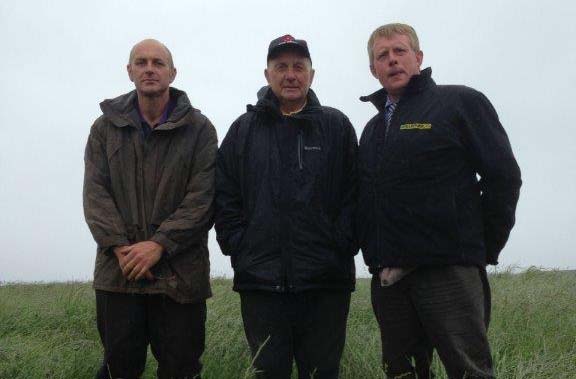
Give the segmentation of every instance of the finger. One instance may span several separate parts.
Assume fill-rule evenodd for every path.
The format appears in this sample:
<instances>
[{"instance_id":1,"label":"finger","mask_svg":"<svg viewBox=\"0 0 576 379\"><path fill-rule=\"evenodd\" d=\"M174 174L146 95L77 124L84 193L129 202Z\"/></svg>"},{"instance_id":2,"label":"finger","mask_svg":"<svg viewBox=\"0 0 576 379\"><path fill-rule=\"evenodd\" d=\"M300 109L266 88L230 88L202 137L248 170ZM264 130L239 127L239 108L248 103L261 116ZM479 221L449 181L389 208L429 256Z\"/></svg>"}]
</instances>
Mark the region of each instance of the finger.
<instances>
[{"instance_id":1,"label":"finger","mask_svg":"<svg viewBox=\"0 0 576 379\"><path fill-rule=\"evenodd\" d=\"M130 280L138 280L142 278L146 271L148 271L148 266L144 263L146 262L140 262L132 269L129 276Z\"/></svg>"},{"instance_id":2,"label":"finger","mask_svg":"<svg viewBox=\"0 0 576 379\"><path fill-rule=\"evenodd\" d=\"M124 254L131 249L132 245L126 245L124 246L120 246L116 248L116 252L121 253L119 254Z\"/></svg>"},{"instance_id":3,"label":"finger","mask_svg":"<svg viewBox=\"0 0 576 379\"><path fill-rule=\"evenodd\" d=\"M134 279L137 280L139 280L143 278L148 271L148 269L143 267L142 267L138 273L136 274Z\"/></svg>"},{"instance_id":4,"label":"finger","mask_svg":"<svg viewBox=\"0 0 576 379\"><path fill-rule=\"evenodd\" d=\"M129 278L130 274L133 270L138 264L139 263L137 259L126 259L125 262L125 264L122 270L123 270L124 277L125 276Z\"/></svg>"},{"instance_id":5,"label":"finger","mask_svg":"<svg viewBox=\"0 0 576 379\"><path fill-rule=\"evenodd\" d=\"M120 269L123 271L126 264L126 260L122 258L119 258L118 261Z\"/></svg>"},{"instance_id":6,"label":"finger","mask_svg":"<svg viewBox=\"0 0 576 379\"><path fill-rule=\"evenodd\" d=\"M131 258L138 254L139 250L134 246L136 245L132 245L122 253L125 257L130 258Z\"/></svg>"},{"instance_id":7,"label":"finger","mask_svg":"<svg viewBox=\"0 0 576 379\"><path fill-rule=\"evenodd\" d=\"M150 268L149 265L146 260L141 258L142 257L136 257L130 262L134 262L134 264L131 269L130 271L129 278L131 280L136 280L141 278L146 271Z\"/></svg>"},{"instance_id":8,"label":"finger","mask_svg":"<svg viewBox=\"0 0 576 379\"><path fill-rule=\"evenodd\" d=\"M152 273L148 270L149 271L146 271L145 275L145 279L152 281L154 281L156 279Z\"/></svg>"},{"instance_id":9,"label":"finger","mask_svg":"<svg viewBox=\"0 0 576 379\"><path fill-rule=\"evenodd\" d=\"M134 279L138 273L140 269L138 265L130 269L127 275L127 279L131 281L134 280Z\"/></svg>"}]
</instances>

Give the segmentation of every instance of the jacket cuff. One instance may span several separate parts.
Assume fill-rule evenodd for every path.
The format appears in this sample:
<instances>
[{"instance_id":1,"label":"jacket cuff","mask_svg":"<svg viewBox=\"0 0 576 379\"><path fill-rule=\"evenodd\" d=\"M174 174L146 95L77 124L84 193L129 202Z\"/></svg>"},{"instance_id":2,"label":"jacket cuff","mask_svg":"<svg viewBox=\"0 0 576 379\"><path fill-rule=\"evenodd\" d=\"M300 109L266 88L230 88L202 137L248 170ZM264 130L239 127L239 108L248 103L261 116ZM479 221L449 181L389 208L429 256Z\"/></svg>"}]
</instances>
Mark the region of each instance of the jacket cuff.
<instances>
[{"instance_id":1,"label":"jacket cuff","mask_svg":"<svg viewBox=\"0 0 576 379\"><path fill-rule=\"evenodd\" d=\"M385 268L385 266L380 264L372 266L372 265L368 267L369 273L371 273L373 275L379 275L383 268Z\"/></svg>"},{"instance_id":2,"label":"jacket cuff","mask_svg":"<svg viewBox=\"0 0 576 379\"><path fill-rule=\"evenodd\" d=\"M494 265L494 266L498 264L498 260L499 254L497 253L488 251L486 257L486 263L489 265Z\"/></svg>"},{"instance_id":3,"label":"jacket cuff","mask_svg":"<svg viewBox=\"0 0 576 379\"><path fill-rule=\"evenodd\" d=\"M98 244L99 250L103 253L108 254L112 253L114 247L130 245L130 243L126 237L127 236L118 235L114 236L106 236L102 238L99 238Z\"/></svg>"},{"instance_id":4,"label":"jacket cuff","mask_svg":"<svg viewBox=\"0 0 576 379\"><path fill-rule=\"evenodd\" d=\"M155 233L150 240L155 242L161 245L164 249L164 254L165 254L169 257L174 255L178 248L178 244L173 241L167 237L166 236L165 234L161 233Z\"/></svg>"},{"instance_id":5,"label":"jacket cuff","mask_svg":"<svg viewBox=\"0 0 576 379\"><path fill-rule=\"evenodd\" d=\"M229 247L228 252L227 252L229 256L233 256L237 255L243 238L244 230L240 229L240 230L232 234L229 238Z\"/></svg>"}]
</instances>

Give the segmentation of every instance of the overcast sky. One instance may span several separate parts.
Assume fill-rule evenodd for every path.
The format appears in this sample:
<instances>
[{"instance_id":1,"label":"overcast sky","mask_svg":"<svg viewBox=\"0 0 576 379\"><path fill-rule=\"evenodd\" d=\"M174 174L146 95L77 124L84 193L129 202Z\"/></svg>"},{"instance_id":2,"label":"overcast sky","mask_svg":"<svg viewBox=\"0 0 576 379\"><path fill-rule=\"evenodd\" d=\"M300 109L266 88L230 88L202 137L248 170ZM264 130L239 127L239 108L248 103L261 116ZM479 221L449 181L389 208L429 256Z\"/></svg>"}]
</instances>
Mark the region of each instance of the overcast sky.
<instances>
[{"instance_id":1,"label":"overcast sky","mask_svg":"<svg viewBox=\"0 0 576 379\"><path fill-rule=\"evenodd\" d=\"M132 90L125 67L131 46L144 38L155 37L171 48L178 71L174 86L187 92L193 104L214 122L221 142L229 126L256 97L256 92L265 82L263 73L268 42L286 32L308 41L316 73L312 87L323 104L336 107L349 116L359 136L366 122L376 113L372 105L359 102L358 97L378 89L380 84L369 74L366 43L371 31L380 25L397 21L412 24L418 33L424 55L423 67L432 66L434 79L440 84L464 84L482 91L492 101L509 136L524 180L517 215L517 224L501 257L501 266L576 268L576 113L575 109L576 69L576 6L570 1L346 1L104 1L0 1L0 80L0 281L90 280L96 249L82 214L83 151L91 124L100 115L99 102ZM222 256L211 231L210 250L213 276L232 275L228 259ZM358 273L367 275L360 255L357 260Z\"/></svg>"}]
</instances>

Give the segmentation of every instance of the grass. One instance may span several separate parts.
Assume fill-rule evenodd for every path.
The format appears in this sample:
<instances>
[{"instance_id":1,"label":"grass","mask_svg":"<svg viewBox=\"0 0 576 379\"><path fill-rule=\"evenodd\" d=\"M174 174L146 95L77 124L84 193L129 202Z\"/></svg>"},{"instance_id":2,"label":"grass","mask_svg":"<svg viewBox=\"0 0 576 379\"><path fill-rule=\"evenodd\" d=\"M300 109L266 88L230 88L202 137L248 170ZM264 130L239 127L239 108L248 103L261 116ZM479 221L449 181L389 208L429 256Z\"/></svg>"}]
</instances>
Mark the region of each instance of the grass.
<instances>
[{"instance_id":1,"label":"grass","mask_svg":"<svg viewBox=\"0 0 576 379\"><path fill-rule=\"evenodd\" d=\"M0 287L0 379L72 379L93 378L101 358L101 349L95 325L95 308L94 293L89 283L54 283L50 284L5 284ZM515 379L576 378L576 272L531 270L518 274L506 272L492 274L493 314L489 333L497 377ZM207 344L203 360L204 364L203 379L252 378L251 360L243 331L238 295L231 291L231 281L223 279L213 279L214 297L208 301ZM348 326L347 342L342 362L341 379L384 378L380 365L380 343L378 329L371 310L368 279L359 279L357 291L353 294ZM150 353L144 378L153 379L156 367ZM440 379L446 377L437 357L434 362L435 372Z\"/></svg>"}]
</instances>

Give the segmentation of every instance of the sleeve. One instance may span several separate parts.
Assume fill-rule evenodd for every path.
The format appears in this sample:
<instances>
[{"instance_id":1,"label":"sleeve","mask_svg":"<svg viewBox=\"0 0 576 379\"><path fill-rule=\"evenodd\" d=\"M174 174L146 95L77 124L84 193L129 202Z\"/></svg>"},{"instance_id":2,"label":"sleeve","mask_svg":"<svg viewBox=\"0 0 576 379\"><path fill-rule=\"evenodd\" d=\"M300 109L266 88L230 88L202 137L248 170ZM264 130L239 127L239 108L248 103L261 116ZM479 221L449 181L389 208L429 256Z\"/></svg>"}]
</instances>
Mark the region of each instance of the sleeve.
<instances>
[{"instance_id":1,"label":"sleeve","mask_svg":"<svg viewBox=\"0 0 576 379\"><path fill-rule=\"evenodd\" d=\"M186 195L175 211L162 222L151 239L164 247L169 259L187 250L191 246L202 242L213 223L214 174L217 148L217 137L216 130L207 118L199 134L196 143L194 162L191 166Z\"/></svg>"},{"instance_id":2,"label":"sleeve","mask_svg":"<svg viewBox=\"0 0 576 379\"><path fill-rule=\"evenodd\" d=\"M344 250L346 254L353 256L357 254L359 250L355 227L357 199L358 193L358 164L357 160L358 150L358 146L357 137L354 129L348 118L344 116L344 124L345 134L342 155L343 153L342 189L342 196L340 200L341 209L335 225L337 242Z\"/></svg>"},{"instance_id":3,"label":"sleeve","mask_svg":"<svg viewBox=\"0 0 576 379\"><path fill-rule=\"evenodd\" d=\"M100 128L96 124L92 126L86 147L84 160L85 166L83 193L83 205L85 218L89 228L101 252L109 252L112 247L129 244L125 224L118 210L112 194L105 139L101 134Z\"/></svg>"},{"instance_id":4,"label":"sleeve","mask_svg":"<svg viewBox=\"0 0 576 379\"><path fill-rule=\"evenodd\" d=\"M239 118L230 128L218 152L216 172L216 208L215 227L217 235L217 240L224 255L234 256L237 252L245 227L245 221L241 188L239 165L240 165L239 158L236 154L235 148L238 130L241 122Z\"/></svg>"},{"instance_id":5,"label":"sleeve","mask_svg":"<svg viewBox=\"0 0 576 379\"><path fill-rule=\"evenodd\" d=\"M474 91L463 97L463 116L473 163L480 178L481 200L487 257L487 263L496 265L500 253L507 241L511 230L515 222L515 212L521 185L521 173L513 153L506 133L499 120L495 110L487 98L479 92Z\"/></svg>"}]
</instances>

